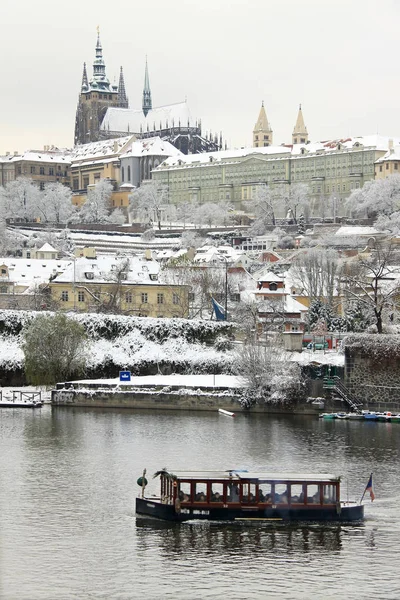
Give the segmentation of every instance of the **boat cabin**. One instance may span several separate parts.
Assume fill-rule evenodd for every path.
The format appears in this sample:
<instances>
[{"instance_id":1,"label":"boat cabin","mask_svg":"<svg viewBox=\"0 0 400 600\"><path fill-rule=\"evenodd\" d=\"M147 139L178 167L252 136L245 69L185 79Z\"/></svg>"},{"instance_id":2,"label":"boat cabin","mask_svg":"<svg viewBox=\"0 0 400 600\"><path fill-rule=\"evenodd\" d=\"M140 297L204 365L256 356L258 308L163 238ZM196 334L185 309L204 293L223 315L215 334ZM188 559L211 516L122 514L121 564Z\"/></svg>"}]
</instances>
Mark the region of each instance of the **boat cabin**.
<instances>
[{"instance_id":1,"label":"boat cabin","mask_svg":"<svg viewBox=\"0 0 400 600\"><path fill-rule=\"evenodd\" d=\"M326 474L312 475L298 475L240 472L236 470L226 472L186 472L166 473L160 474L161 484L161 502L167 504L179 504L183 510L186 506L202 508L217 505L224 507L234 506L287 507L296 506L296 508L335 505L340 502L340 480L338 476Z\"/></svg>"}]
</instances>

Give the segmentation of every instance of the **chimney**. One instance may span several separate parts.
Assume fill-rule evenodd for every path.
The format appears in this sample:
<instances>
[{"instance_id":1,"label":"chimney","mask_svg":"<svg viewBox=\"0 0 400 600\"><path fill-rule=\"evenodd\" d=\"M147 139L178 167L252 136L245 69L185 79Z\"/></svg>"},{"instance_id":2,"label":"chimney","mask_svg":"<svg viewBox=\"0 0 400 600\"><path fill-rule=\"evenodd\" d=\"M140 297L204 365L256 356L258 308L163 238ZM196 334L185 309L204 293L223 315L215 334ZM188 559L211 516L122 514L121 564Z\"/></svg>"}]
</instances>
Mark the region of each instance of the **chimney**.
<instances>
[{"instance_id":1,"label":"chimney","mask_svg":"<svg viewBox=\"0 0 400 600\"><path fill-rule=\"evenodd\" d=\"M17 156L18 155L18 151L14 151L14 156Z\"/></svg>"},{"instance_id":2,"label":"chimney","mask_svg":"<svg viewBox=\"0 0 400 600\"><path fill-rule=\"evenodd\" d=\"M7 150L5 155L8 156L10 155L10 152L8 151Z\"/></svg>"},{"instance_id":3,"label":"chimney","mask_svg":"<svg viewBox=\"0 0 400 600\"><path fill-rule=\"evenodd\" d=\"M394 145L393 139L391 137L388 141L388 147L392 154L393 151Z\"/></svg>"},{"instance_id":4,"label":"chimney","mask_svg":"<svg viewBox=\"0 0 400 600\"><path fill-rule=\"evenodd\" d=\"M118 142L116 141L114 141L113 148L114 153L117 153L118 151Z\"/></svg>"}]
</instances>

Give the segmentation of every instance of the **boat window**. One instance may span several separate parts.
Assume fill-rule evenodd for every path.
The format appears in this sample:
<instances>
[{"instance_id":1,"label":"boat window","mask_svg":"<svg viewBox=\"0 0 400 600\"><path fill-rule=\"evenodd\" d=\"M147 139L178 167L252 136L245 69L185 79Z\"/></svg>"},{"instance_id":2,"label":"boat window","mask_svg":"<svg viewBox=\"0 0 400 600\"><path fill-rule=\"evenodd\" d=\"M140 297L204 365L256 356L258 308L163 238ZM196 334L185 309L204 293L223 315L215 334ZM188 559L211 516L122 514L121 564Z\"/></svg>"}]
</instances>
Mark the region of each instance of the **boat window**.
<instances>
[{"instance_id":1,"label":"boat window","mask_svg":"<svg viewBox=\"0 0 400 600\"><path fill-rule=\"evenodd\" d=\"M302 505L304 502L303 484L291 484L291 504L301 503Z\"/></svg>"},{"instance_id":2,"label":"boat window","mask_svg":"<svg viewBox=\"0 0 400 600\"><path fill-rule=\"evenodd\" d=\"M312 485L307 485L307 504L320 504L320 494L319 485L315 484L310 484Z\"/></svg>"},{"instance_id":3,"label":"boat window","mask_svg":"<svg viewBox=\"0 0 400 600\"><path fill-rule=\"evenodd\" d=\"M259 483L259 502L268 503L272 503L272 487L271 483L267 483L263 482L265 483Z\"/></svg>"},{"instance_id":4,"label":"boat window","mask_svg":"<svg viewBox=\"0 0 400 600\"><path fill-rule=\"evenodd\" d=\"M288 502L289 493L288 492L288 488L287 484L275 484L275 488L274 501L275 504L280 503L287 504Z\"/></svg>"},{"instance_id":5,"label":"boat window","mask_svg":"<svg viewBox=\"0 0 400 600\"><path fill-rule=\"evenodd\" d=\"M337 499L336 498L336 486L334 485L324 485L323 488L323 503L325 504L329 504L336 503Z\"/></svg>"},{"instance_id":6,"label":"boat window","mask_svg":"<svg viewBox=\"0 0 400 600\"><path fill-rule=\"evenodd\" d=\"M242 502L247 503L256 503L257 501L257 488L256 484L252 483L242 483Z\"/></svg>"},{"instance_id":7,"label":"boat window","mask_svg":"<svg viewBox=\"0 0 400 600\"><path fill-rule=\"evenodd\" d=\"M227 502L239 502L240 500L240 493L239 484L236 482L231 482L227 484Z\"/></svg>"},{"instance_id":8,"label":"boat window","mask_svg":"<svg viewBox=\"0 0 400 600\"><path fill-rule=\"evenodd\" d=\"M197 502L207 502L207 484L204 482L196 482L194 485L194 501Z\"/></svg>"},{"instance_id":9,"label":"boat window","mask_svg":"<svg viewBox=\"0 0 400 600\"><path fill-rule=\"evenodd\" d=\"M223 485L222 483L218 483L212 482L211 485L211 494L210 498L211 502L223 502Z\"/></svg>"},{"instance_id":10,"label":"boat window","mask_svg":"<svg viewBox=\"0 0 400 600\"><path fill-rule=\"evenodd\" d=\"M179 485L179 490L178 495L179 499L182 503L186 502L190 502L191 498L191 484L188 482L180 482Z\"/></svg>"}]
</instances>

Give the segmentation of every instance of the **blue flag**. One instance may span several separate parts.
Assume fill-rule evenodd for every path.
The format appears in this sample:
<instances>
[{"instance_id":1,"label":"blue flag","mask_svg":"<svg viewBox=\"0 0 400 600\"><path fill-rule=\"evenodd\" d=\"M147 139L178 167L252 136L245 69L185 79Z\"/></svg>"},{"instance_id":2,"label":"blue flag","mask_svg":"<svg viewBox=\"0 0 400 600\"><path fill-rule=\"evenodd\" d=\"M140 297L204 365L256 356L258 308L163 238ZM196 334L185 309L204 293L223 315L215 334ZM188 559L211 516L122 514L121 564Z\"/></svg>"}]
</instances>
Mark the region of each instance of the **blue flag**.
<instances>
[{"instance_id":1,"label":"blue flag","mask_svg":"<svg viewBox=\"0 0 400 600\"><path fill-rule=\"evenodd\" d=\"M217 321L221 321L226 320L226 316L224 307L220 304L212 297L211 299L216 318Z\"/></svg>"}]
</instances>

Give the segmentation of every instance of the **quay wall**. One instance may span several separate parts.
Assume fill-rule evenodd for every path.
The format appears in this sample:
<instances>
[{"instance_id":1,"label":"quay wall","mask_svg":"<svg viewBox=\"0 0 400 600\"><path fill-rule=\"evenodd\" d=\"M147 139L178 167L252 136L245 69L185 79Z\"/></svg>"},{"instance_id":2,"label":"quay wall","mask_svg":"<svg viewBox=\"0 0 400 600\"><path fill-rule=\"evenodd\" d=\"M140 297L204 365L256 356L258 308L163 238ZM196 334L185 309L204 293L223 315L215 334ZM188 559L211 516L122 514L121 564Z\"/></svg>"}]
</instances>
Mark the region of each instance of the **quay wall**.
<instances>
[{"instance_id":1,"label":"quay wall","mask_svg":"<svg viewBox=\"0 0 400 600\"><path fill-rule=\"evenodd\" d=\"M396 413L400 412L400 360L397 358L381 358L378 360L372 356L366 356L364 352L354 348L345 348L345 371L344 384L353 395L363 403L363 408L372 410L383 411L390 411Z\"/></svg>"},{"instance_id":2,"label":"quay wall","mask_svg":"<svg viewBox=\"0 0 400 600\"><path fill-rule=\"evenodd\" d=\"M189 411L215 411L221 408L233 412L243 412L281 414L318 414L318 409L309 404L302 403L294 406L270 405L256 405L249 409L243 408L235 394L229 395L222 395L198 393L183 393L177 394L156 392L152 393L147 392L115 391L81 388L83 389L57 389L52 391L51 396L52 406L119 408L178 410Z\"/></svg>"}]
</instances>

